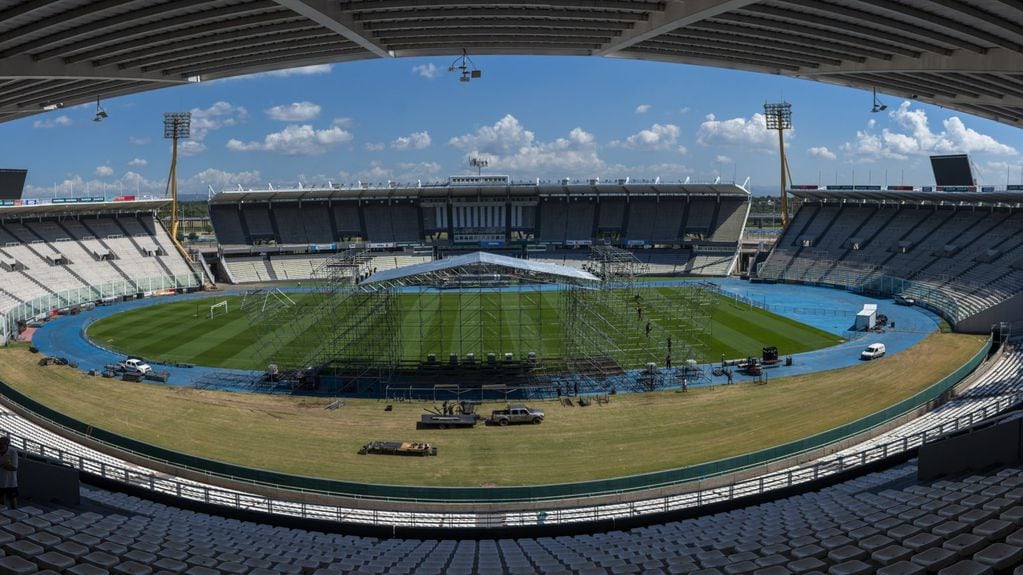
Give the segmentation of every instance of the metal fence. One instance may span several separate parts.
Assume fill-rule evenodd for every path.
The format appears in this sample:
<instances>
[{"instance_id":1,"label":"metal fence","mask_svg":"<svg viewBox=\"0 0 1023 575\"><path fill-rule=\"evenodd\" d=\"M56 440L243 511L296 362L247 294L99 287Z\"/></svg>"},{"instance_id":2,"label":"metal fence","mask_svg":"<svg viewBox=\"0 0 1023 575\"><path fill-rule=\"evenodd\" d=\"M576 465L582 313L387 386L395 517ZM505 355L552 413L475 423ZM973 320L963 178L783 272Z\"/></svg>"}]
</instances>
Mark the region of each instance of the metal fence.
<instances>
[{"instance_id":1,"label":"metal fence","mask_svg":"<svg viewBox=\"0 0 1023 575\"><path fill-rule=\"evenodd\" d=\"M196 273L171 276L164 276L136 279L126 279L99 285L62 290L24 302L4 314L13 322L29 320L42 314L46 314L53 310L65 308L89 302L94 302L106 299L157 291L199 287L201 283Z\"/></svg>"}]
</instances>

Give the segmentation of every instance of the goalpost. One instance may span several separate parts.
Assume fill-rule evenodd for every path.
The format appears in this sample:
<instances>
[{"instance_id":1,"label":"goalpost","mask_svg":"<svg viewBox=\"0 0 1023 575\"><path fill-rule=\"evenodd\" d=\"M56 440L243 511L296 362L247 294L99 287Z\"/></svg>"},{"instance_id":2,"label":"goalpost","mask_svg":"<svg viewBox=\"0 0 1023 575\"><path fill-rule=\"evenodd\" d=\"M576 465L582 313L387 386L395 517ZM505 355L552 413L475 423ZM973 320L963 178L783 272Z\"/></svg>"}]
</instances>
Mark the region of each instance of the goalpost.
<instances>
[{"instance_id":1,"label":"goalpost","mask_svg":"<svg viewBox=\"0 0 1023 575\"><path fill-rule=\"evenodd\" d=\"M218 315L226 315L228 312L228 304L227 299L210 306L210 312L209 319L214 319Z\"/></svg>"}]
</instances>

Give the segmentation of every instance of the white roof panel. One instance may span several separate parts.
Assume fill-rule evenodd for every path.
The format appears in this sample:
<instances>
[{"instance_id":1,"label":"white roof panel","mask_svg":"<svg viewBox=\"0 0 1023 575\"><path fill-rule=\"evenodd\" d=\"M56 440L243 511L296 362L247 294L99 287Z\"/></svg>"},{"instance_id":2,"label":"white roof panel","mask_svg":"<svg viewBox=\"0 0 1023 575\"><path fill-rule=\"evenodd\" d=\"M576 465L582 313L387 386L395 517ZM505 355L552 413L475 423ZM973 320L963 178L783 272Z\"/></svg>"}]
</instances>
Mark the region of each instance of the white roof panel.
<instances>
[{"instance_id":1,"label":"white roof panel","mask_svg":"<svg viewBox=\"0 0 1023 575\"><path fill-rule=\"evenodd\" d=\"M399 280L440 271L483 264L495 265L528 272L544 274L579 281L600 281L594 275L579 269L556 264L538 262L494 254L486 252L471 253L404 267L381 271L372 275L361 284L364 285Z\"/></svg>"}]
</instances>

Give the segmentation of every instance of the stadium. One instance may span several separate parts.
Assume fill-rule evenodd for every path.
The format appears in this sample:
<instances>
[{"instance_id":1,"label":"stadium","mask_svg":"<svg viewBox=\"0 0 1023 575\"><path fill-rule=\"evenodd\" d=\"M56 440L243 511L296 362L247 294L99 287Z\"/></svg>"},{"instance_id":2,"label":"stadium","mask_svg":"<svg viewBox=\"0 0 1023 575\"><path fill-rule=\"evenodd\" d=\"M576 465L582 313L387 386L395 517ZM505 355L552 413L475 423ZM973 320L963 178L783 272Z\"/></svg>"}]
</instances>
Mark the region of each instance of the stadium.
<instances>
[{"instance_id":1,"label":"stadium","mask_svg":"<svg viewBox=\"0 0 1023 575\"><path fill-rule=\"evenodd\" d=\"M175 149L166 197L96 195L48 199L23 197L24 170L0 171L0 426L20 453L21 508L0 511L0 571L14 573L458 573L1013 573L1023 561L1023 477L1019 405L1023 397L1023 186L977 187L962 156L935 158L935 185L784 185L780 215L754 213L749 182L514 178L481 172L428 182L212 190L203 209L216 241L205 249L183 243L174 168L186 118L170 115L164 125ZM729 67L882 90L1011 124L1019 121L1020 7L986 2L563 2L540 7L484 2L312 1L111 3L62 1L2 3L0 120L8 121L64 106L174 85L322 62L473 52L606 56Z\"/></svg>"}]
</instances>

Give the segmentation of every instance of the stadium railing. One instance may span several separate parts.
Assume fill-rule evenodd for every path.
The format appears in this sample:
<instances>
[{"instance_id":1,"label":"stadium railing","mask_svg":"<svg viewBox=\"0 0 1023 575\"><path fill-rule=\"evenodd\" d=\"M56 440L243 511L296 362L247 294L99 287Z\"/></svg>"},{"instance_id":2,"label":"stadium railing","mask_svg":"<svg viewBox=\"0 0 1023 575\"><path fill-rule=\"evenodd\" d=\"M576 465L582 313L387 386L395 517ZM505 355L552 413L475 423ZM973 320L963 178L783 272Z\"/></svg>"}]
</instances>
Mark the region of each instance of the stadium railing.
<instances>
[{"instance_id":1,"label":"stadium railing","mask_svg":"<svg viewBox=\"0 0 1023 575\"><path fill-rule=\"evenodd\" d=\"M959 301L952 295L930 283L921 282L884 275L876 277L857 287L855 291L871 294L890 296L901 294L914 298L917 304L936 312L954 325L969 315L961 306Z\"/></svg>"},{"instance_id":2,"label":"stadium railing","mask_svg":"<svg viewBox=\"0 0 1023 575\"><path fill-rule=\"evenodd\" d=\"M235 483L332 496L383 501L430 503L493 503L534 502L613 495L674 486L759 467L819 449L854 437L909 413L941 397L980 365L991 349L993 340L990 336L980 350L967 362L935 384L885 409L850 423L795 441L767 449L692 466L622 477L569 483L530 486L478 488L414 486L370 484L299 476L214 461L149 444L86 424L35 401L1 381L0 392L11 403L61 429L63 435L82 438L111 446L148 460L199 473L204 476L216 476Z\"/></svg>"},{"instance_id":3,"label":"stadium railing","mask_svg":"<svg viewBox=\"0 0 1023 575\"><path fill-rule=\"evenodd\" d=\"M400 528L498 528L581 523L642 517L647 515L691 509L758 496L828 478L897 456L905 455L930 440L968 428L1023 402L1023 393L1012 393L976 409L912 434L868 446L863 449L799 467L793 467L724 485L681 494L653 497L638 501L514 512L475 509L467 513L453 509L443 512L394 511L315 504L294 500L283 500L191 482L139 468L122 465L43 444L39 440L11 433L13 444L25 451L54 458L85 473L161 495L234 509L324 521L381 526L396 537Z\"/></svg>"},{"instance_id":4,"label":"stadium railing","mask_svg":"<svg viewBox=\"0 0 1023 575\"><path fill-rule=\"evenodd\" d=\"M172 276L164 276L127 280L121 280L104 284L59 291L27 301L11 309L6 315L13 321L26 321L53 310L62 309L89 302L94 302L105 299L165 290L189 288L196 288L202 285L197 273Z\"/></svg>"}]
</instances>

